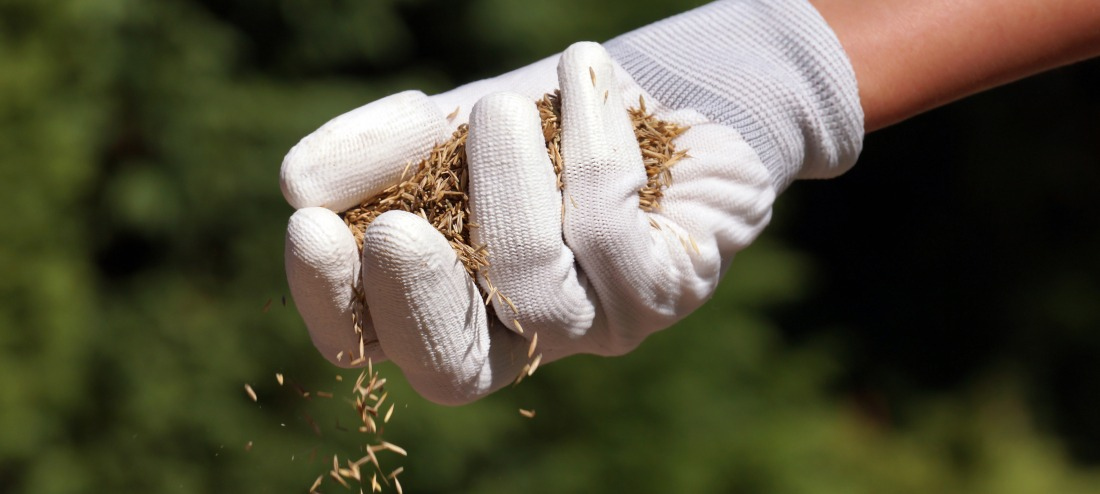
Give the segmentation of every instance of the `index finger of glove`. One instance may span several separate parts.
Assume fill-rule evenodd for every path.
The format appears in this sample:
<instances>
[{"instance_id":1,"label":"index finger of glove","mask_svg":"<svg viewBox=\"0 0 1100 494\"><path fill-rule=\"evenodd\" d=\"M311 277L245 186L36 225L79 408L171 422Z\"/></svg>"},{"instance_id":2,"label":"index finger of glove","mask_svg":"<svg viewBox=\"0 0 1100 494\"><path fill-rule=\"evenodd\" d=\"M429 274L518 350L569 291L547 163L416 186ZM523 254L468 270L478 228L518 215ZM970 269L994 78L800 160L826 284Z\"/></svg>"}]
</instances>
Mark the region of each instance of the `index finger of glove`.
<instances>
[{"instance_id":1,"label":"index finger of glove","mask_svg":"<svg viewBox=\"0 0 1100 494\"><path fill-rule=\"evenodd\" d=\"M536 104L526 96L509 93L497 93L485 97L477 103L472 114L467 145L469 161L471 222L479 226L470 230L474 245L485 246L490 264L483 269L482 286L497 296L492 301L499 319L516 331L528 330L543 333L544 343L550 342L549 336L560 332L562 337L580 337L591 327L595 310L578 276L572 252L563 244L561 224L561 197Z\"/></svg>"},{"instance_id":2,"label":"index finger of glove","mask_svg":"<svg viewBox=\"0 0 1100 494\"><path fill-rule=\"evenodd\" d=\"M288 152L281 166L280 181L285 199L295 208L324 207L334 211L342 211L353 207L398 181L408 165L417 163L428 156L433 146L447 138L446 119L436 105L420 91L405 91L378 100L334 118L304 138Z\"/></svg>"}]
</instances>

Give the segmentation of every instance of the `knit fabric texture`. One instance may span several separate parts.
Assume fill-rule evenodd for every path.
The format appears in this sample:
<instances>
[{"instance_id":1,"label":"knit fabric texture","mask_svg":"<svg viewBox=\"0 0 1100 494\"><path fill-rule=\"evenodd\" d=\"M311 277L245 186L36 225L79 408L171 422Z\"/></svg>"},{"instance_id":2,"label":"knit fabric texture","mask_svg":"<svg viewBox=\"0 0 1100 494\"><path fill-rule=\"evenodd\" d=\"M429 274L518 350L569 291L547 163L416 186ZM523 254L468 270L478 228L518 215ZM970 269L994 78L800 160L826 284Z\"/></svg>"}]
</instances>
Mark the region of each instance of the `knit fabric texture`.
<instances>
[{"instance_id":1,"label":"knit fabric texture","mask_svg":"<svg viewBox=\"0 0 1100 494\"><path fill-rule=\"evenodd\" d=\"M863 117L854 72L836 36L815 9L804 0L721 0L622 35L604 44L615 60L654 98L673 109L692 108L717 121L736 129L752 146L770 171L778 193L795 179L830 178L846 172L855 162L863 145Z\"/></svg>"}]
</instances>

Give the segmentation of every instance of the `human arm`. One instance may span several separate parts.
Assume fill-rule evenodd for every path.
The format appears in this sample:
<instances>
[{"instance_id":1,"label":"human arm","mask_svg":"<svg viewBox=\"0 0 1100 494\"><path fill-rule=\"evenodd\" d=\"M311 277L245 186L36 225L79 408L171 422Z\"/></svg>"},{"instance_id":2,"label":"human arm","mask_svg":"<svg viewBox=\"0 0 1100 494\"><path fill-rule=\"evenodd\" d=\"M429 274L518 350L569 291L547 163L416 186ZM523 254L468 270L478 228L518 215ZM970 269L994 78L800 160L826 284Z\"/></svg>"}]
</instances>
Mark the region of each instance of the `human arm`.
<instances>
[{"instance_id":1,"label":"human arm","mask_svg":"<svg viewBox=\"0 0 1100 494\"><path fill-rule=\"evenodd\" d=\"M843 45L855 72L867 131L873 131L966 96L1047 70L1100 55L1100 3L1093 0L811 0Z\"/></svg>"}]
</instances>

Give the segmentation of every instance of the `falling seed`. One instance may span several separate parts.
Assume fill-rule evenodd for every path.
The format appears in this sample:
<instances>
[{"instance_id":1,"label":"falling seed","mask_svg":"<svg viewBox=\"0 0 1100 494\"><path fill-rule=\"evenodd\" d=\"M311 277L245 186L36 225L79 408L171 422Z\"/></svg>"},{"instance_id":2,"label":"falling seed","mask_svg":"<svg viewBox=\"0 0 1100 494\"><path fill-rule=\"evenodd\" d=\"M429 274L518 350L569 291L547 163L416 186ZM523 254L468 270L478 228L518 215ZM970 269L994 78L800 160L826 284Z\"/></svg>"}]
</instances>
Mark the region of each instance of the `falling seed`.
<instances>
[{"instance_id":1,"label":"falling seed","mask_svg":"<svg viewBox=\"0 0 1100 494\"><path fill-rule=\"evenodd\" d=\"M593 87L597 86L596 85L596 75L594 70L590 65L589 70L590 76Z\"/></svg>"},{"instance_id":2,"label":"falling seed","mask_svg":"<svg viewBox=\"0 0 1100 494\"><path fill-rule=\"evenodd\" d=\"M513 386L518 385L524 378L528 376L528 370L531 368L529 363L523 366L515 380L514 379Z\"/></svg>"},{"instance_id":3,"label":"falling seed","mask_svg":"<svg viewBox=\"0 0 1100 494\"><path fill-rule=\"evenodd\" d=\"M316 394L318 397L329 398L333 398L333 393L329 392L319 391L317 391Z\"/></svg>"},{"instance_id":4,"label":"falling seed","mask_svg":"<svg viewBox=\"0 0 1100 494\"><path fill-rule=\"evenodd\" d=\"M456 107L451 113L447 115L446 119L450 122L454 120L458 114L460 110L460 106L456 106Z\"/></svg>"},{"instance_id":5,"label":"falling seed","mask_svg":"<svg viewBox=\"0 0 1100 494\"><path fill-rule=\"evenodd\" d=\"M536 332L533 336L528 349L528 358L532 357L536 348L538 341L538 333Z\"/></svg>"},{"instance_id":6,"label":"falling seed","mask_svg":"<svg viewBox=\"0 0 1100 494\"><path fill-rule=\"evenodd\" d=\"M370 462L378 469L380 469L380 466L376 456L373 448L367 448L366 451Z\"/></svg>"},{"instance_id":7,"label":"falling seed","mask_svg":"<svg viewBox=\"0 0 1100 494\"><path fill-rule=\"evenodd\" d=\"M538 354L530 364L527 373L528 376L534 375L533 374L538 367L542 357L542 354Z\"/></svg>"},{"instance_id":8,"label":"falling seed","mask_svg":"<svg viewBox=\"0 0 1100 494\"><path fill-rule=\"evenodd\" d=\"M309 491L312 494L317 493L317 489L321 484L323 480L323 475L320 475L315 481L311 487Z\"/></svg>"},{"instance_id":9,"label":"falling seed","mask_svg":"<svg viewBox=\"0 0 1100 494\"><path fill-rule=\"evenodd\" d=\"M509 307L513 314L518 314L518 310L510 298L502 294L498 291L497 293L498 299L503 300Z\"/></svg>"},{"instance_id":10,"label":"falling seed","mask_svg":"<svg viewBox=\"0 0 1100 494\"><path fill-rule=\"evenodd\" d=\"M280 373L276 373L275 376L278 383L281 387L284 383L284 378L282 374Z\"/></svg>"},{"instance_id":11,"label":"falling seed","mask_svg":"<svg viewBox=\"0 0 1100 494\"><path fill-rule=\"evenodd\" d=\"M252 400L253 401L257 403L258 399L257 395L253 389L250 385L246 383L244 386L245 391Z\"/></svg>"},{"instance_id":12,"label":"falling seed","mask_svg":"<svg viewBox=\"0 0 1100 494\"><path fill-rule=\"evenodd\" d=\"M245 446L244 448L245 452L250 452L253 446L253 442L252 441L248 441Z\"/></svg>"},{"instance_id":13,"label":"falling seed","mask_svg":"<svg viewBox=\"0 0 1100 494\"><path fill-rule=\"evenodd\" d=\"M353 479L358 480L359 474L358 470L347 468L340 468L336 471L340 477Z\"/></svg>"},{"instance_id":14,"label":"falling seed","mask_svg":"<svg viewBox=\"0 0 1100 494\"><path fill-rule=\"evenodd\" d=\"M362 382L366 379L367 371L362 371L358 377L355 384L353 389L358 393L361 388L362 390Z\"/></svg>"},{"instance_id":15,"label":"falling seed","mask_svg":"<svg viewBox=\"0 0 1100 494\"><path fill-rule=\"evenodd\" d=\"M388 423L392 414L394 410L394 405L396 404L391 404L387 412L384 417L383 421L384 423Z\"/></svg>"},{"instance_id":16,"label":"falling seed","mask_svg":"<svg viewBox=\"0 0 1100 494\"><path fill-rule=\"evenodd\" d=\"M485 305L487 306L491 304L497 294L497 290L495 286L491 282L487 277L486 279L486 283L488 286L488 292L485 298ZM520 327L519 331L522 335L522 330Z\"/></svg>"},{"instance_id":17,"label":"falling seed","mask_svg":"<svg viewBox=\"0 0 1100 494\"><path fill-rule=\"evenodd\" d=\"M390 443L386 441L381 441L380 445L386 449L390 450L402 456L407 456L407 452L402 448L394 444Z\"/></svg>"},{"instance_id":18,"label":"falling seed","mask_svg":"<svg viewBox=\"0 0 1100 494\"><path fill-rule=\"evenodd\" d=\"M341 375L336 375L335 378L336 381L341 382L343 381L343 376Z\"/></svg>"},{"instance_id":19,"label":"falling seed","mask_svg":"<svg viewBox=\"0 0 1100 494\"><path fill-rule=\"evenodd\" d=\"M344 353L342 350L337 353L336 358L337 362L342 361Z\"/></svg>"},{"instance_id":20,"label":"falling seed","mask_svg":"<svg viewBox=\"0 0 1100 494\"><path fill-rule=\"evenodd\" d=\"M523 416L530 419L535 417L535 410L530 410L522 409L523 408L519 409L519 413Z\"/></svg>"},{"instance_id":21,"label":"falling seed","mask_svg":"<svg viewBox=\"0 0 1100 494\"><path fill-rule=\"evenodd\" d=\"M330 471L328 475L334 479L346 488L350 488L350 485L339 475L338 471Z\"/></svg>"}]
</instances>

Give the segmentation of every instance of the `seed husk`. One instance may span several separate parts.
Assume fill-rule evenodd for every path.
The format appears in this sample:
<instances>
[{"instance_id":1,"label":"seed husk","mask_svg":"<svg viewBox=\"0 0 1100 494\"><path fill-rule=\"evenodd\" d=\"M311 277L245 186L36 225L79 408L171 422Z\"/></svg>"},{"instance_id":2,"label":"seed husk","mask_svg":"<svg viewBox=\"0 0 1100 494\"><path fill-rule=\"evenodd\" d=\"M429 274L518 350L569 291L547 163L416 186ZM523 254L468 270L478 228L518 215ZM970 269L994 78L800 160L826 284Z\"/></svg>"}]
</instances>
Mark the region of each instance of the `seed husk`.
<instances>
[{"instance_id":1,"label":"seed husk","mask_svg":"<svg viewBox=\"0 0 1100 494\"><path fill-rule=\"evenodd\" d=\"M529 364L529 367L526 375L530 376L534 374L540 363L542 358L542 354L538 354Z\"/></svg>"}]
</instances>

